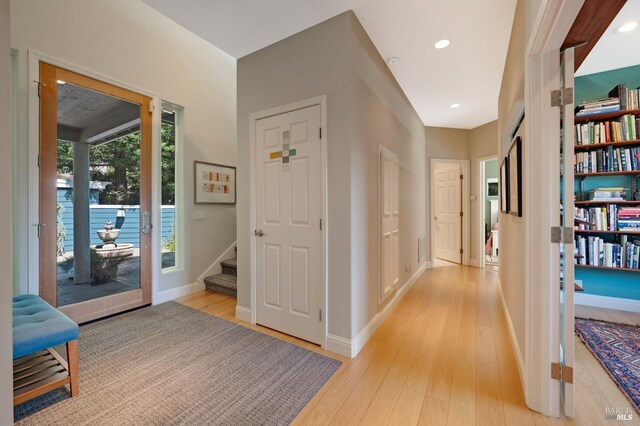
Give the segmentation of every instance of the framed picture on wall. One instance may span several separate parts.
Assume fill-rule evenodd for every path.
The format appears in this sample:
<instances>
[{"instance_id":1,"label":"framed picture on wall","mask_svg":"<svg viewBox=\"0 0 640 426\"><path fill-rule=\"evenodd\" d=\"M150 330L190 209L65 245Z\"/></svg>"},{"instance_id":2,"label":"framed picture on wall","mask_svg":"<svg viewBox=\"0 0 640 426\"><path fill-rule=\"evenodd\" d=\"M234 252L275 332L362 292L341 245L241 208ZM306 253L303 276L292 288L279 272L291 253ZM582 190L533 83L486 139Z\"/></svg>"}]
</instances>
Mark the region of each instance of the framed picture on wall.
<instances>
[{"instance_id":1,"label":"framed picture on wall","mask_svg":"<svg viewBox=\"0 0 640 426\"><path fill-rule=\"evenodd\" d=\"M496 197L499 195L499 191L498 178L487 178L486 185L486 196L489 197Z\"/></svg>"},{"instance_id":2,"label":"framed picture on wall","mask_svg":"<svg viewBox=\"0 0 640 426\"><path fill-rule=\"evenodd\" d=\"M194 163L194 200L195 204L216 204L220 203L227 204L236 204L236 168L231 166L219 165L219 164L196 161Z\"/></svg>"},{"instance_id":3,"label":"framed picture on wall","mask_svg":"<svg viewBox=\"0 0 640 426\"><path fill-rule=\"evenodd\" d=\"M500 210L505 213L509 213L509 193L508 189L509 177L508 161L508 157L505 157L502 162L500 166L500 176L499 180L500 186L500 197L499 195L500 203Z\"/></svg>"},{"instance_id":4,"label":"framed picture on wall","mask_svg":"<svg viewBox=\"0 0 640 426\"><path fill-rule=\"evenodd\" d=\"M509 177L509 214L520 217L522 216L522 141L520 137L516 136L509 150L508 155Z\"/></svg>"}]
</instances>

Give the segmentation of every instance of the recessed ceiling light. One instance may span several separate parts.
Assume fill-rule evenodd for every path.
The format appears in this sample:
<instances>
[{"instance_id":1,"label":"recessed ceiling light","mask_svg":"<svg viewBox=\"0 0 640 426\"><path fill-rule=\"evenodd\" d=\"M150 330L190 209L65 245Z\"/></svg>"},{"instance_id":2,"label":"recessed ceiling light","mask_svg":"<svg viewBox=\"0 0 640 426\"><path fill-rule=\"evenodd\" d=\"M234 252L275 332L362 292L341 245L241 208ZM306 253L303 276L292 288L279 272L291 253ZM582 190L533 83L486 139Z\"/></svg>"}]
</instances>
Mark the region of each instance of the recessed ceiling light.
<instances>
[{"instance_id":1,"label":"recessed ceiling light","mask_svg":"<svg viewBox=\"0 0 640 426\"><path fill-rule=\"evenodd\" d=\"M461 105L458 103L453 103L455 104L451 104L450 107L456 109L454 108L459 108Z\"/></svg>"},{"instance_id":2,"label":"recessed ceiling light","mask_svg":"<svg viewBox=\"0 0 640 426\"><path fill-rule=\"evenodd\" d=\"M399 57L393 56L387 59L388 64L391 65L396 65L399 61L401 59L397 58Z\"/></svg>"},{"instance_id":3,"label":"recessed ceiling light","mask_svg":"<svg viewBox=\"0 0 640 426\"><path fill-rule=\"evenodd\" d=\"M442 49L447 47L448 45L449 47L450 41L447 39L443 39L438 41L433 46L437 49Z\"/></svg>"},{"instance_id":4,"label":"recessed ceiling light","mask_svg":"<svg viewBox=\"0 0 640 426\"><path fill-rule=\"evenodd\" d=\"M57 80L57 84L62 85L66 84L66 82L62 80Z\"/></svg>"},{"instance_id":5,"label":"recessed ceiling light","mask_svg":"<svg viewBox=\"0 0 640 426\"><path fill-rule=\"evenodd\" d=\"M628 22L617 28L617 32L628 32L633 30L638 26L638 22Z\"/></svg>"}]
</instances>

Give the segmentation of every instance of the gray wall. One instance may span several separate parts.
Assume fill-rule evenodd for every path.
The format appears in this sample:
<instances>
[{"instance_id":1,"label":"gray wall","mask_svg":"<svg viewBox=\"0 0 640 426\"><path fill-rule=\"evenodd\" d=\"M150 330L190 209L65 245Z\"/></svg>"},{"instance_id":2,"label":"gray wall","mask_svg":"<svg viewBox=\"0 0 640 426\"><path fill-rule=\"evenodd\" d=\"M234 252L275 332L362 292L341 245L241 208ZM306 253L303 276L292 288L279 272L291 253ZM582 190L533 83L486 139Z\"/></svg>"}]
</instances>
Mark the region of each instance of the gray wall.
<instances>
[{"instance_id":1,"label":"gray wall","mask_svg":"<svg viewBox=\"0 0 640 426\"><path fill-rule=\"evenodd\" d=\"M404 279L404 265L410 264L413 271L417 269L417 237L424 232L424 173L422 161L424 157L424 127L353 13L347 12L334 18L238 60L238 171L239 189L238 212L238 257L239 265L238 304L245 307L250 307L250 261L249 244L251 236L249 204L249 114L326 93L328 102L327 132L328 138L328 191L329 297L328 328L330 334L350 339L356 336L378 310L377 299L377 220L378 144L384 145L399 155L401 166L401 272Z\"/></svg>"},{"instance_id":2,"label":"gray wall","mask_svg":"<svg viewBox=\"0 0 640 426\"><path fill-rule=\"evenodd\" d=\"M27 171L30 161L27 142L29 132L37 131L37 122L28 120L28 98L31 82L28 78L28 51L33 50L156 94L162 99L184 107L184 131L182 172L183 184L176 189L184 194L184 204L181 211L184 229L184 269L164 278L158 286L162 292L194 282L236 240L235 229L236 214L234 205L193 205L193 160L235 165L236 127L236 60L140 1L116 0L57 0L53 2L37 0L13 0L11 16L11 44L18 52L20 85L18 110L20 125L18 129L19 144L17 168ZM26 173L22 173L18 183L21 196L17 198L20 222L16 248L19 264L20 292L26 292L29 274L27 241L33 230L26 219L29 206L29 180ZM195 209L205 211L205 221L193 221L193 213Z\"/></svg>"},{"instance_id":3,"label":"gray wall","mask_svg":"<svg viewBox=\"0 0 640 426\"><path fill-rule=\"evenodd\" d=\"M0 181L4 183L0 187L0 199L5 200L0 206L0 215L4 222L4 232L9 232L9 238L5 238L5 243L0 254L0 268L3 272L0 276L0 425L8 425L13 423L12 385L12 335L11 298L13 291L11 236L12 226L12 207L13 201L11 192L12 172L12 154L10 124L10 52L9 16L10 4L9 0L0 0Z\"/></svg>"},{"instance_id":4,"label":"gray wall","mask_svg":"<svg viewBox=\"0 0 640 426\"><path fill-rule=\"evenodd\" d=\"M445 159L470 160L470 196L477 196L476 201L470 201L470 254L469 258L471 263L477 262L482 254L480 248L483 241L478 241L479 232L478 227L482 225L481 207L478 203L481 199L479 191L479 159L498 155L498 122L494 121L470 130L464 129L425 127L426 153L426 214L425 218L427 233L431 228L431 194L431 159ZM432 247L428 247L428 256L430 259Z\"/></svg>"}]
</instances>

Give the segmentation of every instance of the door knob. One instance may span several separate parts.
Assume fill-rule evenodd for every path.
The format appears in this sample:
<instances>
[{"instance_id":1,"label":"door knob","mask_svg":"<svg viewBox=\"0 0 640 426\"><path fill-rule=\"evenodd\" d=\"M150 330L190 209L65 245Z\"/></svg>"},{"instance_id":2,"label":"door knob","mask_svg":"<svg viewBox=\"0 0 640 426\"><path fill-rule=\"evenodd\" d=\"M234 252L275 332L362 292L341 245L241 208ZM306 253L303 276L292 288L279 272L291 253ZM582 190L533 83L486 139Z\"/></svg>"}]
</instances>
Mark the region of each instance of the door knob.
<instances>
[{"instance_id":1,"label":"door knob","mask_svg":"<svg viewBox=\"0 0 640 426\"><path fill-rule=\"evenodd\" d=\"M257 228L254 232L254 235L258 237L261 237L265 235L263 231L264 230L258 229Z\"/></svg>"},{"instance_id":2,"label":"door knob","mask_svg":"<svg viewBox=\"0 0 640 426\"><path fill-rule=\"evenodd\" d=\"M433 218L436 222L438 220L437 216L434 216Z\"/></svg>"}]
</instances>

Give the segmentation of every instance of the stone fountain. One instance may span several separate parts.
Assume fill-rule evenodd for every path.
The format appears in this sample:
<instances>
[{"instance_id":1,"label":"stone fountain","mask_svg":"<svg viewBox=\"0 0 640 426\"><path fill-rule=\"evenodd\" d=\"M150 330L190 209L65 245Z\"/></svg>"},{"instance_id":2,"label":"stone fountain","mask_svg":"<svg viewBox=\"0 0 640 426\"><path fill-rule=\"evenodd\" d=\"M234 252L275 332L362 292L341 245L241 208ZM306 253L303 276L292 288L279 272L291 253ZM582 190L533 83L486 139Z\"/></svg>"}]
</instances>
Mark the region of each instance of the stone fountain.
<instances>
[{"instance_id":1,"label":"stone fountain","mask_svg":"<svg viewBox=\"0 0 640 426\"><path fill-rule=\"evenodd\" d=\"M116 240L120 234L121 229L114 228L111 221L107 221L104 229L96 231L98 236L102 241L103 243L93 247L98 254L107 257L124 257L133 255L133 244L124 243L116 244Z\"/></svg>"}]
</instances>

